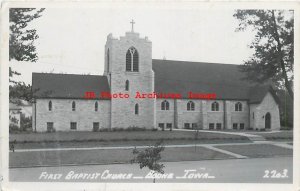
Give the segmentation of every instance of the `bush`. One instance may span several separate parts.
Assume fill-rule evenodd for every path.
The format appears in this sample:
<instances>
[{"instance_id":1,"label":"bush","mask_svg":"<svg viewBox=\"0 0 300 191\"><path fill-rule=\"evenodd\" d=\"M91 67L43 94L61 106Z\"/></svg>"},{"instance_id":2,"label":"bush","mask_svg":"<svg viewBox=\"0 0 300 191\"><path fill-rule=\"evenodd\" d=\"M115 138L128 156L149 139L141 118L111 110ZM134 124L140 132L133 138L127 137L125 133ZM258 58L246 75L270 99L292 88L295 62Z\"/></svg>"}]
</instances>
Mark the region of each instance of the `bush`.
<instances>
[{"instance_id":1,"label":"bush","mask_svg":"<svg viewBox=\"0 0 300 191\"><path fill-rule=\"evenodd\" d=\"M294 128L292 127L286 126L282 126L281 125L280 130L292 130Z\"/></svg>"},{"instance_id":2,"label":"bush","mask_svg":"<svg viewBox=\"0 0 300 191\"><path fill-rule=\"evenodd\" d=\"M99 132L107 132L111 130L108 128L101 128L100 127Z\"/></svg>"},{"instance_id":3,"label":"bush","mask_svg":"<svg viewBox=\"0 0 300 191\"><path fill-rule=\"evenodd\" d=\"M144 131L147 129L144 127L131 126L126 129L124 130L129 131Z\"/></svg>"},{"instance_id":4,"label":"bush","mask_svg":"<svg viewBox=\"0 0 300 191\"><path fill-rule=\"evenodd\" d=\"M20 129L23 131L25 131L29 129L32 129L32 116L28 117L24 117L26 116L23 114L21 114L20 125Z\"/></svg>"},{"instance_id":5,"label":"bush","mask_svg":"<svg viewBox=\"0 0 300 191\"><path fill-rule=\"evenodd\" d=\"M13 124L10 124L9 127L9 132L16 132L20 131L17 125Z\"/></svg>"}]
</instances>

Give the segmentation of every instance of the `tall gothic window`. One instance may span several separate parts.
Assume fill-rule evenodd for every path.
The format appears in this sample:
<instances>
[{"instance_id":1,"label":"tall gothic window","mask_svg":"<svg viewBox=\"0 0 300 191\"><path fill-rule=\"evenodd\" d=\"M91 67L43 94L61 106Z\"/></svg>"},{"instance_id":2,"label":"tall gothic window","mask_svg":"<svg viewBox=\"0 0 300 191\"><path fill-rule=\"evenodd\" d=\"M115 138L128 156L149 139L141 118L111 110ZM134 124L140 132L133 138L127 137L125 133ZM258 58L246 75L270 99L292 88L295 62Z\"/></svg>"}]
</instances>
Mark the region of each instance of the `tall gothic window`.
<instances>
[{"instance_id":1,"label":"tall gothic window","mask_svg":"<svg viewBox=\"0 0 300 191\"><path fill-rule=\"evenodd\" d=\"M76 109L76 104L74 100L72 103L72 111L75 111Z\"/></svg>"},{"instance_id":2,"label":"tall gothic window","mask_svg":"<svg viewBox=\"0 0 300 191\"><path fill-rule=\"evenodd\" d=\"M95 102L95 111L98 111L98 102Z\"/></svg>"},{"instance_id":3,"label":"tall gothic window","mask_svg":"<svg viewBox=\"0 0 300 191\"><path fill-rule=\"evenodd\" d=\"M235 105L235 111L242 111L242 104L239 102L238 101Z\"/></svg>"},{"instance_id":4,"label":"tall gothic window","mask_svg":"<svg viewBox=\"0 0 300 191\"><path fill-rule=\"evenodd\" d=\"M129 91L129 81L127 79L125 85L125 90L128 91Z\"/></svg>"},{"instance_id":5,"label":"tall gothic window","mask_svg":"<svg viewBox=\"0 0 300 191\"><path fill-rule=\"evenodd\" d=\"M161 103L161 110L169 110L169 102L165 100Z\"/></svg>"},{"instance_id":6,"label":"tall gothic window","mask_svg":"<svg viewBox=\"0 0 300 191\"><path fill-rule=\"evenodd\" d=\"M129 48L126 54L126 71L130 71L137 72L139 71L139 59L138 52L134 47L130 47L132 48Z\"/></svg>"},{"instance_id":7,"label":"tall gothic window","mask_svg":"<svg viewBox=\"0 0 300 191\"><path fill-rule=\"evenodd\" d=\"M187 110L190 111L194 111L195 109L195 105L193 101L189 101L187 104Z\"/></svg>"},{"instance_id":8,"label":"tall gothic window","mask_svg":"<svg viewBox=\"0 0 300 191\"><path fill-rule=\"evenodd\" d=\"M110 60L109 49L107 49L107 73L109 70Z\"/></svg>"},{"instance_id":9,"label":"tall gothic window","mask_svg":"<svg viewBox=\"0 0 300 191\"><path fill-rule=\"evenodd\" d=\"M135 115L138 115L139 113L139 105L137 104L135 104Z\"/></svg>"},{"instance_id":10,"label":"tall gothic window","mask_svg":"<svg viewBox=\"0 0 300 191\"><path fill-rule=\"evenodd\" d=\"M49 101L48 106L48 110L51 111L52 111L52 101Z\"/></svg>"},{"instance_id":11,"label":"tall gothic window","mask_svg":"<svg viewBox=\"0 0 300 191\"><path fill-rule=\"evenodd\" d=\"M213 102L211 106L211 110L214 111L219 111L219 103L215 102Z\"/></svg>"}]
</instances>

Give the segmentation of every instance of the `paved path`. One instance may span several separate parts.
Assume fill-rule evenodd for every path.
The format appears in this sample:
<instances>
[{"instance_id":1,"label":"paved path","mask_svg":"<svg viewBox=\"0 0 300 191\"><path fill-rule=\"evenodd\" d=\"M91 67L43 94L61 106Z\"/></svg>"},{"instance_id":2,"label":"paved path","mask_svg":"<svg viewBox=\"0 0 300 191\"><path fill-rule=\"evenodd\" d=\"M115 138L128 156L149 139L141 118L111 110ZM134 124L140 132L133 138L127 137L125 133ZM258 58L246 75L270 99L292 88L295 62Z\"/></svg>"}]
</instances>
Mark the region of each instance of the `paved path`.
<instances>
[{"instance_id":1,"label":"paved path","mask_svg":"<svg viewBox=\"0 0 300 191\"><path fill-rule=\"evenodd\" d=\"M30 149L17 149L13 152L31 152L50 151L67 151L86 150L105 150L124 149L142 148L147 148L150 146L103 146L99 147L81 147L77 148L72 147L68 148L50 148ZM242 145L261 144L271 144L277 146L279 146L290 149L294 149L292 145L289 145L285 142L262 141L255 141L257 142L243 143L225 143L205 144L195 144L175 145L165 145L165 147L170 148L174 148L179 147L177 148L193 147L197 146L198 147L208 147L219 146L238 145Z\"/></svg>"},{"instance_id":2,"label":"paved path","mask_svg":"<svg viewBox=\"0 0 300 191\"><path fill-rule=\"evenodd\" d=\"M246 132L235 132L219 131L203 130L199 130L200 134L202 132L212 133L223 134L236 135L240 136L244 136L248 138L250 139L248 140L255 141L263 141L266 139L263 136L255 134L250 134ZM176 131L188 131L193 132L193 130L183 129L173 129ZM274 130L273 132L275 132Z\"/></svg>"},{"instance_id":3,"label":"paved path","mask_svg":"<svg viewBox=\"0 0 300 191\"><path fill-rule=\"evenodd\" d=\"M231 156L231 158L242 159L248 158L248 157L241 154L224 149L220 148L216 148L219 146L224 146L253 145L257 145L259 148L259 145L263 145L268 144L273 145L287 149L293 149L293 146L283 142L260 141L259 141L255 141L257 142L249 143L233 143L211 144L202 144L174 145L165 145L166 148L178 148L201 147L214 151L225 154L226 155ZM48 157L53 155L56 156L55 152L56 154L57 152L72 151L77 151L81 152L94 150L94 151L99 153L100 150L113 150L118 151L123 150L127 150L135 148L146 148L150 146L116 146L114 147L102 147L80 148L53 148L31 149L23 149L15 150L16 153L22 153L26 154L27 153L30 155L31 152L39 153L48 152L53 152L53 154L47 155Z\"/></svg>"},{"instance_id":4,"label":"paved path","mask_svg":"<svg viewBox=\"0 0 300 191\"><path fill-rule=\"evenodd\" d=\"M206 183L291 183L293 176L293 164L292 157L276 157L274 158L237 159L225 160L188 161L176 162L165 162L165 175L171 178L160 179L158 177L155 182L183 182ZM147 176L150 170L144 169L141 170L137 164L116 164L112 165L93 165L71 166L49 167L23 168L19 168L9 169L9 173L10 181L16 181L21 182L25 181L36 182L40 181L47 182L147 182L151 183L153 179L151 176ZM132 174L131 178L127 179L116 179L108 178L109 174ZM280 178L275 178L271 172L274 171L277 176L280 172ZM61 178L53 179L55 174ZM95 173L100 174L96 179L95 177ZM91 174L94 174L94 179L93 179ZM172 178L170 174L173 174ZM72 176L67 176L73 174Z\"/></svg>"},{"instance_id":5,"label":"paved path","mask_svg":"<svg viewBox=\"0 0 300 191\"><path fill-rule=\"evenodd\" d=\"M239 159L248 158L248 157L235 153L222 149L214 147L213 145L204 145L203 147L207 148L208 149L223 153L234 157Z\"/></svg>"}]
</instances>

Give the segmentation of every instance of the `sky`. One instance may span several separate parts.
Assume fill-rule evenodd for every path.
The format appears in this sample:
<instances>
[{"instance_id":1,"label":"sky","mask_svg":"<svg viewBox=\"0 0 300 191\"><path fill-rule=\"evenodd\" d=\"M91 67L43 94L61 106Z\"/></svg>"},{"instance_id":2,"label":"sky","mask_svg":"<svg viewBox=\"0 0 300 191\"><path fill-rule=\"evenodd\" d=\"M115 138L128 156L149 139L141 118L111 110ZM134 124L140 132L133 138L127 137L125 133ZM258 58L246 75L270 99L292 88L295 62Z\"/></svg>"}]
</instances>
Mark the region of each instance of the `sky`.
<instances>
[{"instance_id":1,"label":"sky","mask_svg":"<svg viewBox=\"0 0 300 191\"><path fill-rule=\"evenodd\" d=\"M233 17L234 9L208 9L166 8L117 8L113 7L93 8L75 8L46 8L41 17L31 22L27 27L36 29L39 37L35 42L39 59L36 63L11 61L10 64L13 69L22 74L14 79L19 80L31 85L31 80L32 72L47 72L60 73L83 74L102 75L104 70L104 47L108 33L112 33L114 37L118 38L125 35L126 32L131 30L130 20L135 20L134 31L140 34L141 38L147 36L152 43L152 55L153 59L160 59L189 61L219 63L230 64L241 64L250 57L253 52L248 46L255 35L250 31L238 32L234 31L238 25L238 21Z\"/></svg>"}]
</instances>

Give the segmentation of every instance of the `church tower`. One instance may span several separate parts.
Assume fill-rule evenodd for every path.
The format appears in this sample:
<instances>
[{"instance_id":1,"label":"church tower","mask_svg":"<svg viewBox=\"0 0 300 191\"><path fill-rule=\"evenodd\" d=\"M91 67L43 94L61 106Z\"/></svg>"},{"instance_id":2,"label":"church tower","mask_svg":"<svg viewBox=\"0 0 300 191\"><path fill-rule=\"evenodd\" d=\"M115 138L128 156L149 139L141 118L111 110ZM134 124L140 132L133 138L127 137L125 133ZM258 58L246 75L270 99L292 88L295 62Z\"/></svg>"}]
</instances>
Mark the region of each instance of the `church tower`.
<instances>
[{"instance_id":1,"label":"church tower","mask_svg":"<svg viewBox=\"0 0 300 191\"><path fill-rule=\"evenodd\" d=\"M105 66L104 73L107 77L109 82L111 93L112 94L118 93L129 94L130 98L111 98L111 128L119 128L138 127L155 128L155 99L144 98L136 99L135 97L137 92L142 93L150 93L154 92L154 73L152 69L152 44L147 37L143 38L140 38L138 33L134 33L133 26L134 22L132 20L132 30L119 39L113 38L111 34L108 35L105 47Z\"/></svg>"}]
</instances>

